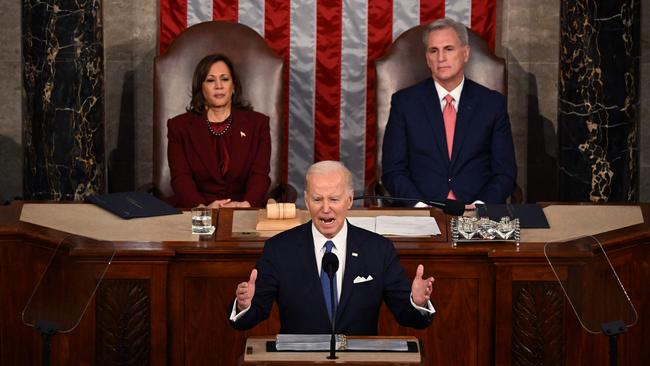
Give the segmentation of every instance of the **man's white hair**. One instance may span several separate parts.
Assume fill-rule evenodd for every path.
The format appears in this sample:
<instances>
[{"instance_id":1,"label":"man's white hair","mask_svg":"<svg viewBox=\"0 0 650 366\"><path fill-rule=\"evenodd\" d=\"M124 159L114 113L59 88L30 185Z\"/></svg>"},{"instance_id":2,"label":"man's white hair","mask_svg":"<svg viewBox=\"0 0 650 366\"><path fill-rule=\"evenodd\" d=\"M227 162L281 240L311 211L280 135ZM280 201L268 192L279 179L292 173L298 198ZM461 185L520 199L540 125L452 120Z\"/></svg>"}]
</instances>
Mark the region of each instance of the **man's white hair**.
<instances>
[{"instance_id":1,"label":"man's white hair","mask_svg":"<svg viewBox=\"0 0 650 366\"><path fill-rule=\"evenodd\" d=\"M354 194L353 178L352 174L347 167L339 161L328 160L324 160L313 164L309 167L305 175L305 190L308 191L308 180L309 176L314 174L321 175L329 174L337 172L343 173L346 188L350 195Z\"/></svg>"}]
</instances>

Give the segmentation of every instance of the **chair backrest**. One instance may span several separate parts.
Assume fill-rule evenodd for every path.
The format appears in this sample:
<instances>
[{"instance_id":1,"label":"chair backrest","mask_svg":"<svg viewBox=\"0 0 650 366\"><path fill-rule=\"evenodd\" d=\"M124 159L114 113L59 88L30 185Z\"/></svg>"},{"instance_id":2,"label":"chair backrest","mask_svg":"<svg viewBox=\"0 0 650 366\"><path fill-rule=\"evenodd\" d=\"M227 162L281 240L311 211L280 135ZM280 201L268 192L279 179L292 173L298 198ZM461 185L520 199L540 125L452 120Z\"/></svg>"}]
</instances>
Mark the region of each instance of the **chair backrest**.
<instances>
[{"instance_id":1,"label":"chair backrest","mask_svg":"<svg viewBox=\"0 0 650 366\"><path fill-rule=\"evenodd\" d=\"M154 65L154 120L153 183L164 198L173 195L167 156L167 120L179 114L184 113L191 99L191 83L194 70L199 61L206 55L220 53L230 58L242 84L242 97L252 105L254 110L269 116L272 147L270 173L271 182L270 190L280 183L283 170L281 151L283 135L281 122L282 116L283 82L282 83L283 60L269 48L263 37L245 25L222 21L210 21L191 26L180 34L172 43L165 53L155 58Z\"/></svg>"},{"instance_id":2,"label":"chair backrest","mask_svg":"<svg viewBox=\"0 0 650 366\"><path fill-rule=\"evenodd\" d=\"M399 90L431 77L431 72L426 63L425 54L425 46L421 38L427 25L421 25L412 28L405 32L396 39L387 54L375 62L376 72L377 124L377 180L381 175L381 158L384 134L389 114L392 94ZM470 51L470 57L468 62L465 66L465 76L489 88L506 95L507 89L505 60L495 55L484 40L468 28Z\"/></svg>"}]
</instances>

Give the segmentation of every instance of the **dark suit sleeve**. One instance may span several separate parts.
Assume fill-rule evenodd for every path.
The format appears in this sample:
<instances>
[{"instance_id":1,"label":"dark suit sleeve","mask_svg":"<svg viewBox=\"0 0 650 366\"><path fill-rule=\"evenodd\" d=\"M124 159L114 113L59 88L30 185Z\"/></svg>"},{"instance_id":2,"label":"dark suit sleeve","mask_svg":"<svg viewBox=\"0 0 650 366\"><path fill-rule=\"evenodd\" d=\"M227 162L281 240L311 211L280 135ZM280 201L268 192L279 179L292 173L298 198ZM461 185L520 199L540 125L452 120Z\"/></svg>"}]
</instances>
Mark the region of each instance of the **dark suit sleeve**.
<instances>
[{"instance_id":1,"label":"dark suit sleeve","mask_svg":"<svg viewBox=\"0 0 650 366\"><path fill-rule=\"evenodd\" d=\"M422 329L430 325L433 316L428 314L421 314L411 303L410 297L411 291L411 284L406 277L403 267L401 265L393 243L388 241L385 259L384 286L383 295L384 301L394 315L400 325L413 328Z\"/></svg>"},{"instance_id":2,"label":"dark suit sleeve","mask_svg":"<svg viewBox=\"0 0 650 366\"><path fill-rule=\"evenodd\" d=\"M187 159L185 141L183 138L183 131L189 121L185 118L179 117L167 121L168 135L168 162L170 170L171 181L171 185L175 195L174 199L176 207L194 207L200 204L206 204L203 197L199 192L196 185L191 168Z\"/></svg>"},{"instance_id":3,"label":"dark suit sleeve","mask_svg":"<svg viewBox=\"0 0 650 366\"><path fill-rule=\"evenodd\" d=\"M418 189L410 177L409 168L408 145L406 119L403 114L400 95L397 93L392 96L391 103L391 108L384 136L382 154L382 182L390 194L395 197L420 198L425 197Z\"/></svg>"},{"instance_id":4,"label":"dark suit sleeve","mask_svg":"<svg viewBox=\"0 0 650 366\"><path fill-rule=\"evenodd\" d=\"M255 294L252 300L250 309L240 318L236 322L230 321L231 325L236 329L241 330L245 330L253 328L254 326L267 319L270 313L273 303L276 299L279 286L277 262L271 241L267 241L264 246L262 255L258 261L256 267L258 271L258 276L256 282ZM233 305L232 303L228 310L229 315Z\"/></svg>"},{"instance_id":5,"label":"dark suit sleeve","mask_svg":"<svg viewBox=\"0 0 650 366\"><path fill-rule=\"evenodd\" d=\"M513 140L509 118L505 101L505 97L499 94L497 100L497 113L491 140L491 150L490 161L492 173L491 177L488 182L484 185L478 194L477 199L487 203L503 203L514 190L517 170L515 156Z\"/></svg>"},{"instance_id":6,"label":"dark suit sleeve","mask_svg":"<svg viewBox=\"0 0 650 366\"><path fill-rule=\"evenodd\" d=\"M250 169L246 185L246 189L244 197L244 201L248 201L252 207L263 207L265 203L266 194L269 188L270 182L269 174L270 170L271 143L269 121L268 116L264 116L255 122L259 124L258 134L256 134L257 142L255 145L256 151L252 165Z\"/></svg>"}]
</instances>

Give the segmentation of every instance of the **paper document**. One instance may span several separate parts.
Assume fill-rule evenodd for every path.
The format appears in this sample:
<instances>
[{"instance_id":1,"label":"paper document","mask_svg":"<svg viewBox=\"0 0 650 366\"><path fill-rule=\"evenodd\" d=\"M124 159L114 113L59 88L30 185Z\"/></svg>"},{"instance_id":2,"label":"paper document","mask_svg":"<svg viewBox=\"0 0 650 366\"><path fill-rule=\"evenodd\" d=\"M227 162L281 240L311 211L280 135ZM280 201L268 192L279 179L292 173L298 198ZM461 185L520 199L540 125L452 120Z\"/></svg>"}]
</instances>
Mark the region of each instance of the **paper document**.
<instances>
[{"instance_id":1,"label":"paper document","mask_svg":"<svg viewBox=\"0 0 650 366\"><path fill-rule=\"evenodd\" d=\"M329 350L330 346L331 335L327 334L278 334L276 337L276 351L325 351ZM336 349L340 351L346 350L353 351L408 351L408 344L405 340L385 338L386 339L350 339L341 334L336 334Z\"/></svg>"},{"instance_id":2,"label":"paper document","mask_svg":"<svg viewBox=\"0 0 650 366\"><path fill-rule=\"evenodd\" d=\"M434 217L414 216L376 216L376 233L383 235L412 236L419 236L440 235L441 233L436 221Z\"/></svg>"},{"instance_id":3,"label":"paper document","mask_svg":"<svg viewBox=\"0 0 650 366\"><path fill-rule=\"evenodd\" d=\"M375 232L376 221L375 217L347 217L347 218L350 223L351 224L369 231L374 232Z\"/></svg>"},{"instance_id":4,"label":"paper document","mask_svg":"<svg viewBox=\"0 0 650 366\"><path fill-rule=\"evenodd\" d=\"M330 349L331 335L327 334L278 334L276 337L276 350L281 351L326 351ZM337 334L336 337L336 349L339 350L345 349L346 341L345 335Z\"/></svg>"},{"instance_id":5,"label":"paper document","mask_svg":"<svg viewBox=\"0 0 650 366\"><path fill-rule=\"evenodd\" d=\"M346 217L351 224L382 235L409 236L431 236L440 235L441 233L436 221L434 217L416 216L383 216L371 217L360 216L356 217Z\"/></svg>"},{"instance_id":6,"label":"paper document","mask_svg":"<svg viewBox=\"0 0 650 366\"><path fill-rule=\"evenodd\" d=\"M408 351L408 346L407 341L403 340L389 339L348 339L346 350L363 351L400 351L404 352Z\"/></svg>"}]
</instances>

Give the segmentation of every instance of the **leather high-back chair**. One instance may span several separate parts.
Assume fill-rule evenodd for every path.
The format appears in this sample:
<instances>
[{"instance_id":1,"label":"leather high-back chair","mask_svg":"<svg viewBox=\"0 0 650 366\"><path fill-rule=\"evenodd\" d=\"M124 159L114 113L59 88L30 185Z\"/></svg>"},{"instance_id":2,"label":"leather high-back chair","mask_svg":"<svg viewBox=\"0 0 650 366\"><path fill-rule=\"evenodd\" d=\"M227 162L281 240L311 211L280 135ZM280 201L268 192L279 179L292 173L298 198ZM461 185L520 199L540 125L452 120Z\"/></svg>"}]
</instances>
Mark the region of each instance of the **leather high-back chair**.
<instances>
[{"instance_id":1,"label":"leather high-back chair","mask_svg":"<svg viewBox=\"0 0 650 366\"><path fill-rule=\"evenodd\" d=\"M382 173L381 166L383 139L389 115L392 95L399 90L431 77L431 72L426 63L425 54L426 48L422 38L426 25L421 25L412 28L405 32L396 39L387 54L375 62L376 78L377 134L376 138L377 150L377 173L375 181L370 183L366 189L366 195L388 195L379 182ZM468 29L470 52L469 62L465 66L465 76L489 88L506 95L507 89L505 60L495 55L484 40L470 29ZM365 202L370 205L377 205L376 201Z\"/></svg>"},{"instance_id":2,"label":"leather high-back chair","mask_svg":"<svg viewBox=\"0 0 650 366\"><path fill-rule=\"evenodd\" d=\"M220 53L230 58L242 84L242 99L249 102L255 110L269 116L272 151L271 155L270 176L271 180L270 191L280 186L287 187L282 182L283 166L281 155L281 148L283 143L282 118L283 85L282 74L284 61L269 48L263 37L247 26L236 23L221 21L210 21L191 26L180 34L171 44L165 53L155 58L154 65L154 137L153 168L154 190L157 195L167 197L173 195L167 156L167 120L177 115L185 112L191 98L191 84L194 70L199 61L206 55ZM285 196L286 191L281 193L279 198L284 201L292 201Z\"/></svg>"}]
</instances>

